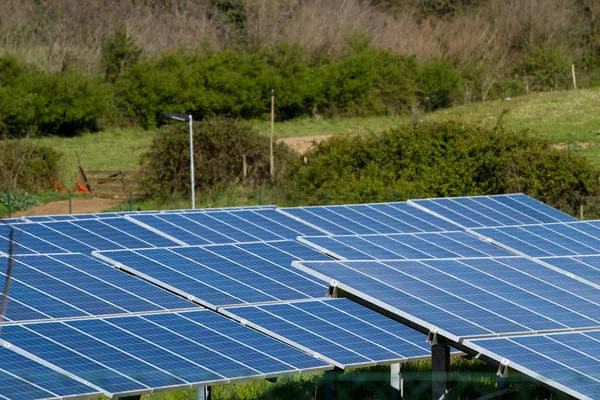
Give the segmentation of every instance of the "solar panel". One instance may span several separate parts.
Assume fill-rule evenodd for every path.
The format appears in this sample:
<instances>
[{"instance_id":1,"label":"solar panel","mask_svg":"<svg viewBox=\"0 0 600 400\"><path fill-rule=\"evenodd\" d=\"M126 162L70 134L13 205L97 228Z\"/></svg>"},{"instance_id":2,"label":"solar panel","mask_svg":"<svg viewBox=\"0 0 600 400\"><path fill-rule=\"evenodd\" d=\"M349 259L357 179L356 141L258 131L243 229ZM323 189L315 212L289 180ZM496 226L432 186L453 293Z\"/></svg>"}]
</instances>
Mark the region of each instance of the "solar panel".
<instances>
[{"instance_id":1,"label":"solar panel","mask_svg":"<svg viewBox=\"0 0 600 400\"><path fill-rule=\"evenodd\" d=\"M140 213L135 211L130 211L126 212L111 212L97 213L75 214L43 215L45 216L27 216L23 217L26 221L33 222L41 222L64 221L86 220L91 219L101 219L123 217L127 215L134 215ZM23 220L19 221L23 223Z\"/></svg>"},{"instance_id":2,"label":"solar panel","mask_svg":"<svg viewBox=\"0 0 600 400\"><path fill-rule=\"evenodd\" d=\"M306 274L291 267L292 260L323 260L325 256L297 242L284 241L282 242L220 245L127 251L101 252L97 255L127 271L157 284L207 307L215 309L219 306L321 297L326 294L326 286Z\"/></svg>"},{"instance_id":3,"label":"solar panel","mask_svg":"<svg viewBox=\"0 0 600 400\"><path fill-rule=\"evenodd\" d=\"M72 252L81 253L90 253L94 250L108 250L130 248L141 248L164 247L182 245L181 241L172 240L165 235L142 227L124 218L109 218L100 220L88 220L58 221L39 223L25 223L12 225L19 233L17 240L23 247L20 254L33 254L68 253ZM8 237L6 232L3 237Z\"/></svg>"},{"instance_id":4,"label":"solar panel","mask_svg":"<svg viewBox=\"0 0 600 400\"><path fill-rule=\"evenodd\" d=\"M6 320L12 322L101 315L119 314L189 308L195 307L192 303L139 279L115 270L101 261L85 255L77 254L50 255L14 256L14 262L10 294ZM4 257L0 259L0 282L5 281L4 266L9 258Z\"/></svg>"},{"instance_id":5,"label":"solar panel","mask_svg":"<svg viewBox=\"0 0 600 400\"><path fill-rule=\"evenodd\" d=\"M0 224L0 252L8 254L10 253L11 241L10 239L11 235L10 231L13 230L12 243L12 254L39 254L44 253L48 254L55 253L65 253L69 251L50 242L25 232L22 228L30 223L22 223L20 224L4 225Z\"/></svg>"},{"instance_id":6,"label":"solar panel","mask_svg":"<svg viewBox=\"0 0 600 400\"><path fill-rule=\"evenodd\" d=\"M323 280L335 282L341 289L379 306L398 316L432 331L440 330L451 340L458 342L468 337L505 335L523 333L570 330L600 327L600 291L590 286L552 270L526 258L513 257L509 258L367 262L293 262L295 266Z\"/></svg>"},{"instance_id":7,"label":"solar panel","mask_svg":"<svg viewBox=\"0 0 600 400\"><path fill-rule=\"evenodd\" d=\"M133 394L137 395L159 390L168 390L267 378L298 373L331 369L330 365L208 310L201 310L183 313L166 313L98 319L88 319L7 326L3 328L0 338L10 344L12 350L33 357L37 357L100 388L108 397L122 397Z\"/></svg>"},{"instance_id":8,"label":"solar panel","mask_svg":"<svg viewBox=\"0 0 600 400\"><path fill-rule=\"evenodd\" d=\"M357 260L367 260L420 259L443 258L512 256L510 252L482 241L478 238L463 232L446 232L442 233L402 234L377 235L341 236L298 237L299 241L317 249L326 254L338 259Z\"/></svg>"},{"instance_id":9,"label":"solar panel","mask_svg":"<svg viewBox=\"0 0 600 400\"><path fill-rule=\"evenodd\" d=\"M534 257L565 256L600 254L600 221L588 221L584 222L578 222L521 226L513 227L481 228L471 230L474 234L518 254Z\"/></svg>"},{"instance_id":10,"label":"solar panel","mask_svg":"<svg viewBox=\"0 0 600 400\"><path fill-rule=\"evenodd\" d=\"M476 340L464 342L467 346L485 355L535 379L579 399L596 399L600 397L600 331L595 331L572 333L541 335L496 339Z\"/></svg>"},{"instance_id":11,"label":"solar panel","mask_svg":"<svg viewBox=\"0 0 600 400\"><path fill-rule=\"evenodd\" d=\"M569 222L576 221L576 219L524 194L511 194L507 195L481 196L410 200L407 202L420 209L431 213L466 228L490 227L562 222Z\"/></svg>"},{"instance_id":12,"label":"solar panel","mask_svg":"<svg viewBox=\"0 0 600 400\"><path fill-rule=\"evenodd\" d=\"M421 232L438 232L458 229L456 225L402 202L387 203L356 205L283 208L277 211L287 214L323 230L328 234L336 235L406 233Z\"/></svg>"},{"instance_id":13,"label":"solar panel","mask_svg":"<svg viewBox=\"0 0 600 400\"><path fill-rule=\"evenodd\" d=\"M546 263L565 272L565 273L577 278L578 277L595 286L600 288L600 255L596 255L594 256L562 257L558 257L540 258L539 261Z\"/></svg>"},{"instance_id":14,"label":"solar panel","mask_svg":"<svg viewBox=\"0 0 600 400\"><path fill-rule=\"evenodd\" d=\"M0 224L8 224L25 222L23 219L19 218L0 218Z\"/></svg>"},{"instance_id":15,"label":"solar panel","mask_svg":"<svg viewBox=\"0 0 600 400\"><path fill-rule=\"evenodd\" d=\"M217 211L181 214L182 213L172 213L130 216L127 218L142 225L165 233L187 245L226 244L240 242L245 242L290 239L294 239L300 235L323 235L321 231L270 208L264 209L257 209L233 211Z\"/></svg>"},{"instance_id":16,"label":"solar panel","mask_svg":"<svg viewBox=\"0 0 600 400\"><path fill-rule=\"evenodd\" d=\"M0 346L0 398L8 400L53 399L67 398L74 396L78 398L97 397L101 395L100 391L36 362L6 348Z\"/></svg>"},{"instance_id":17,"label":"solar panel","mask_svg":"<svg viewBox=\"0 0 600 400\"><path fill-rule=\"evenodd\" d=\"M211 208L189 209L162 210L160 213L194 213L203 212L224 211L229 211L252 210L261 210L274 209L278 207L275 205L267 205L261 206L255 205L257 206L243 206L231 207Z\"/></svg>"},{"instance_id":18,"label":"solar panel","mask_svg":"<svg viewBox=\"0 0 600 400\"><path fill-rule=\"evenodd\" d=\"M343 369L428 359L431 355L431 348L426 342L425 335L346 299L326 299L328 300L307 301L240 307L222 309L221 312L245 324L315 356L320 359Z\"/></svg>"}]
</instances>

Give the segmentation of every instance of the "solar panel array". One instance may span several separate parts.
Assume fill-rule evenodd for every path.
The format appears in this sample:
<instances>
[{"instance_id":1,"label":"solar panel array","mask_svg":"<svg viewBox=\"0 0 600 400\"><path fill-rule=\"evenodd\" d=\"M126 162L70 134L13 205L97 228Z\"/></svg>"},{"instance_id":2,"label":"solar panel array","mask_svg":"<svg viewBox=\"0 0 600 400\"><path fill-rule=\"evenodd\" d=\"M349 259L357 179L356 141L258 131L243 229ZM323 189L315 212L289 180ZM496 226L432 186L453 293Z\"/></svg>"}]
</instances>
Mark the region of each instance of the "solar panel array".
<instances>
[{"instance_id":1,"label":"solar panel array","mask_svg":"<svg viewBox=\"0 0 600 400\"><path fill-rule=\"evenodd\" d=\"M473 229L474 233L516 253L533 257L566 256L600 254L600 221L589 221L587 222L578 222L551 224L511 227L489 228Z\"/></svg>"},{"instance_id":2,"label":"solar panel array","mask_svg":"<svg viewBox=\"0 0 600 400\"><path fill-rule=\"evenodd\" d=\"M239 304L256 303L325 297L327 288L323 283L291 267L292 261L300 259L321 260L328 258L320 253L294 241L280 241L280 242L221 245L126 251L102 252L97 254L122 269L153 282L207 307L214 309L220 306Z\"/></svg>"},{"instance_id":3,"label":"solar panel array","mask_svg":"<svg viewBox=\"0 0 600 400\"><path fill-rule=\"evenodd\" d=\"M304 350L310 354L340 368L350 368L363 367L429 358L431 351L430 346L426 343L424 335L416 331L346 299L320 300L226 308L223 313L245 324Z\"/></svg>"},{"instance_id":4,"label":"solar panel array","mask_svg":"<svg viewBox=\"0 0 600 400\"><path fill-rule=\"evenodd\" d=\"M403 202L396 202L392 203L384 203L359 205L283 208L278 211L317 227L329 234L340 235L399 233L428 232L436 232L457 230L458 226L448 221L415 208Z\"/></svg>"},{"instance_id":5,"label":"solar panel array","mask_svg":"<svg viewBox=\"0 0 600 400\"><path fill-rule=\"evenodd\" d=\"M474 340L468 344L482 354L505 364L512 368L577 398L584 399L596 399L600 393L600 377L598 371L600 348L600 330L586 332L542 335L496 339ZM510 354L510 361L504 358Z\"/></svg>"},{"instance_id":6,"label":"solar panel array","mask_svg":"<svg viewBox=\"0 0 600 400\"><path fill-rule=\"evenodd\" d=\"M513 254L498 247L489 244L475 237L464 232L445 232L443 233L369 235L339 236L298 237L299 241L307 244L337 259L360 260L426 259L445 258L509 256Z\"/></svg>"},{"instance_id":7,"label":"solar panel array","mask_svg":"<svg viewBox=\"0 0 600 400\"><path fill-rule=\"evenodd\" d=\"M547 268L529 259L513 258L404 261L393 261L297 262L293 264L314 276L329 282L336 281L340 288L380 306L392 313L434 331L438 330L451 340L459 342L467 338L593 328L600 327L600 292L595 288Z\"/></svg>"},{"instance_id":8,"label":"solar panel array","mask_svg":"<svg viewBox=\"0 0 600 400\"><path fill-rule=\"evenodd\" d=\"M523 225L533 224L576 221L576 219L526 195L520 194L513 194L509 195L482 196L451 198L409 200L409 204L459 225L464 228L470 228Z\"/></svg>"},{"instance_id":9,"label":"solar panel array","mask_svg":"<svg viewBox=\"0 0 600 400\"><path fill-rule=\"evenodd\" d=\"M1 254L16 250L10 305L0 341L10 348L10 357L25 357L25 364L14 361L17 371L1 370L0 398L18 398L19 391L32 394L26 398L82 397L98 395L119 396L321 370L403 362L426 357L431 353L422 333L434 331L497 360L507 359L535 378L576 396L599 397L600 389L593 383L600 371L592 362L593 352L581 357L579 350L597 349L585 331L600 329L600 222L582 223L523 194L445 199L429 199L392 203L279 209L274 206L34 217L10 221L14 225L12 250L8 239L10 227L0 225L0 264L9 258ZM420 333L348 300L325 298L328 283L419 328ZM539 348L570 331L586 344L581 349L562 343L546 355ZM34 382L27 379L27 368L35 368L50 378ZM63 377L64 387L43 387L57 376ZM561 365L546 375L550 360ZM571 392L578 379L586 388ZM243 324L218 316L219 312ZM197 310L197 304L214 310Z\"/></svg>"},{"instance_id":10,"label":"solar panel array","mask_svg":"<svg viewBox=\"0 0 600 400\"><path fill-rule=\"evenodd\" d=\"M78 377L96 387L109 397L123 397L127 395L149 393L154 391L273 377L288 374L331 369L330 365L232 321L208 310L202 310L183 313L164 313L133 316L4 326L1 339L10 343L12 349L32 357L41 359L52 365Z\"/></svg>"},{"instance_id":11,"label":"solar panel array","mask_svg":"<svg viewBox=\"0 0 600 400\"><path fill-rule=\"evenodd\" d=\"M92 257L80 254L63 254L61 255L36 255L15 257L9 298L11 303L7 309L6 320L11 322L119 314L189 308L196 307L193 303L171 294L138 278L126 274L116 273L105 263ZM5 282L5 268L8 258L0 258L0 284Z\"/></svg>"},{"instance_id":12,"label":"solar panel array","mask_svg":"<svg viewBox=\"0 0 600 400\"><path fill-rule=\"evenodd\" d=\"M72 397L83 398L101 396L101 391L72 378L4 347L0 347L0 398L10 400L51 399L59 399Z\"/></svg>"}]
</instances>

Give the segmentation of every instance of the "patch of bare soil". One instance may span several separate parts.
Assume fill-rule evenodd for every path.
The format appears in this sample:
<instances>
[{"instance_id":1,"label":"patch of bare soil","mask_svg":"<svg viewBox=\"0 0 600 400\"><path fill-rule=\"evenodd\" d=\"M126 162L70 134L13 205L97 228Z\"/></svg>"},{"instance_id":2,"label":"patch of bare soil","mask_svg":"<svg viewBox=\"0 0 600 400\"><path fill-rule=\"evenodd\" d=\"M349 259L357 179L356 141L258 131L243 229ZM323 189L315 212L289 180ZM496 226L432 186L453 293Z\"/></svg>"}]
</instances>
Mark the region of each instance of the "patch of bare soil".
<instances>
[{"instance_id":1,"label":"patch of bare soil","mask_svg":"<svg viewBox=\"0 0 600 400\"><path fill-rule=\"evenodd\" d=\"M552 145L552 147L557 149L564 150L568 150L571 145L568 143L563 143L557 143ZM589 142L577 142L577 145L581 147L582 149L586 149L593 145L593 143Z\"/></svg>"},{"instance_id":2,"label":"patch of bare soil","mask_svg":"<svg viewBox=\"0 0 600 400\"><path fill-rule=\"evenodd\" d=\"M72 198L72 214L91 213L98 213L119 204L123 202L123 200L102 198ZM69 214L69 200L63 200L48 203L43 205L37 206L27 210L15 213L14 217L41 215L48 215Z\"/></svg>"},{"instance_id":3,"label":"patch of bare soil","mask_svg":"<svg viewBox=\"0 0 600 400\"><path fill-rule=\"evenodd\" d=\"M331 137L331 135L319 135L317 136L291 137L289 138L280 139L280 141L286 143L291 148L295 151L301 154L305 153L317 144Z\"/></svg>"}]
</instances>

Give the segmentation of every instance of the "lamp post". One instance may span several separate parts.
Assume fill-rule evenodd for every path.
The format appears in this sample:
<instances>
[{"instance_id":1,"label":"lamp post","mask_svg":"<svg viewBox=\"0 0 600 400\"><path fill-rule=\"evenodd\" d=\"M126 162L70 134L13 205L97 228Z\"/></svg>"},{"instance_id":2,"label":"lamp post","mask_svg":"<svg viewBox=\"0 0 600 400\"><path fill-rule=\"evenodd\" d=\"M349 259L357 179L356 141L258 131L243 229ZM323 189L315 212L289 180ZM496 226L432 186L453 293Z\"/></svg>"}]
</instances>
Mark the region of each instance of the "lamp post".
<instances>
[{"instance_id":1,"label":"lamp post","mask_svg":"<svg viewBox=\"0 0 600 400\"><path fill-rule=\"evenodd\" d=\"M194 161L193 138L193 124L192 115L190 114L188 115L182 114L166 113L165 118L171 119L183 122L189 122L189 129L190 151L190 161L191 183L191 195L192 209L195 209L195 195L194 172Z\"/></svg>"}]
</instances>

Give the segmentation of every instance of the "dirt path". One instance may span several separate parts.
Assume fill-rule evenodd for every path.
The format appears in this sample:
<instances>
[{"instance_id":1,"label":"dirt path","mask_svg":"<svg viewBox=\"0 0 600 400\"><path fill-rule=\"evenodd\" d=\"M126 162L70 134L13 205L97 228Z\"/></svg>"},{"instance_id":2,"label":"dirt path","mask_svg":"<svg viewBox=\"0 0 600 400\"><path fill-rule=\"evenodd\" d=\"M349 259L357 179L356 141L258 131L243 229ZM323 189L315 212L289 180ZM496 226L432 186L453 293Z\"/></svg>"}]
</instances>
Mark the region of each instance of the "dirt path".
<instances>
[{"instance_id":1,"label":"dirt path","mask_svg":"<svg viewBox=\"0 0 600 400\"><path fill-rule=\"evenodd\" d=\"M123 200L100 198L72 198L72 213L76 214L85 213L97 213L109 208L110 208L123 202ZM40 215L48 215L69 214L69 200L64 200L62 201L57 201L34 207L24 211L18 212L14 214L14 217Z\"/></svg>"},{"instance_id":2,"label":"dirt path","mask_svg":"<svg viewBox=\"0 0 600 400\"><path fill-rule=\"evenodd\" d=\"M306 153L310 148L319 143L331 137L331 135L321 135L317 136L313 136L295 137L285 138L280 140L285 143L291 148L295 151L301 154Z\"/></svg>"}]
</instances>

